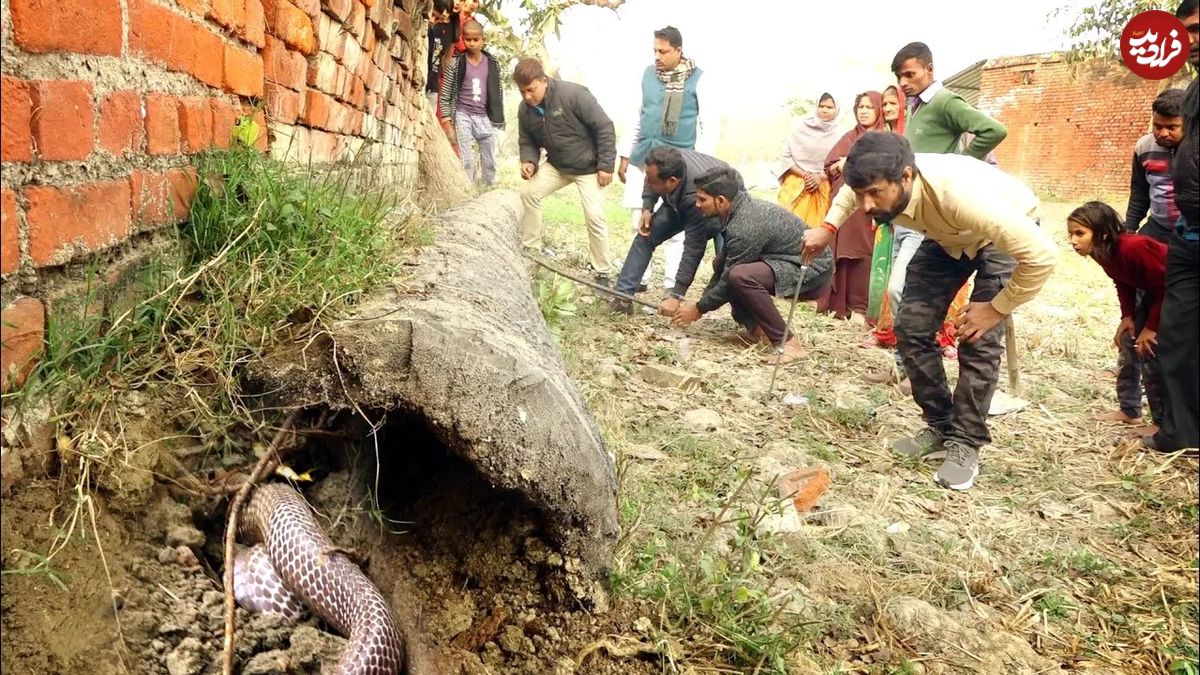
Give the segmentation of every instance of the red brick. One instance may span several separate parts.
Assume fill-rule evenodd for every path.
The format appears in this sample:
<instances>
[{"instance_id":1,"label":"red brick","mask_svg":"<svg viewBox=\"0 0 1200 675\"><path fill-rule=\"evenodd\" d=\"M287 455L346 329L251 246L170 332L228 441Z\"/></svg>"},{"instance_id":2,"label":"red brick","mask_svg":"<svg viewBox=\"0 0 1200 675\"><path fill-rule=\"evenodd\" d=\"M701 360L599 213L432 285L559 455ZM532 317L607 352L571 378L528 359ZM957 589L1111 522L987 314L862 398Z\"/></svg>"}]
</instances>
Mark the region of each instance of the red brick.
<instances>
[{"instance_id":1,"label":"red brick","mask_svg":"<svg viewBox=\"0 0 1200 675\"><path fill-rule=\"evenodd\" d=\"M831 486L831 481L827 471L821 466L799 469L779 478L777 486L779 496L782 500L791 496L795 508L799 513L804 514L813 508L821 496Z\"/></svg>"},{"instance_id":2,"label":"red brick","mask_svg":"<svg viewBox=\"0 0 1200 675\"><path fill-rule=\"evenodd\" d=\"M337 91L338 66L333 57L328 54L321 52L313 59L308 62L306 76L306 83L310 88L314 88L327 93L333 93Z\"/></svg>"},{"instance_id":3,"label":"red brick","mask_svg":"<svg viewBox=\"0 0 1200 675\"><path fill-rule=\"evenodd\" d=\"M196 171L193 167L170 169L165 176L170 187L171 199L170 215L177 222L183 222L188 219L191 205L196 195L198 188L198 179Z\"/></svg>"},{"instance_id":4,"label":"red brick","mask_svg":"<svg viewBox=\"0 0 1200 675\"><path fill-rule=\"evenodd\" d=\"M177 0L181 7L194 13L203 16L209 12L209 0Z\"/></svg>"},{"instance_id":5,"label":"red brick","mask_svg":"<svg viewBox=\"0 0 1200 675\"><path fill-rule=\"evenodd\" d=\"M224 86L224 74L226 46L219 36L202 27L196 26L194 30L194 61L188 71L201 81L210 86L218 88Z\"/></svg>"},{"instance_id":6,"label":"red brick","mask_svg":"<svg viewBox=\"0 0 1200 675\"><path fill-rule=\"evenodd\" d=\"M0 325L2 325L3 338L0 342L0 390L7 392L21 386L35 365L43 349L45 332L45 312L43 303L33 298L21 296L0 311Z\"/></svg>"},{"instance_id":7,"label":"red brick","mask_svg":"<svg viewBox=\"0 0 1200 675\"><path fill-rule=\"evenodd\" d=\"M196 35L200 28L193 22L148 0L128 0L129 14L129 45L131 53L143 55L172 69L181 72L192 72L196 62Z\"/></svg>"},{"instance_id":8,"label":"red brick","mask_svg":"<svg viewBox=\"0 0 1200 675\"><path fill-rule=\"evenodd\" d=\"M411 42L414 35L414 31L411 17L405 12L395 12L394 14L396 21L396 31L403 37L405 41Z\"/></svg>"},{"instance_id":9,"label":"red brick","mask_svg":"<svg viewBox=\"0 0 1200 675\"><path fill-rule=\"evenodd\" d=\"M211 6L207 14L208 17L227 29L234 31L239 30L245 24L246 16L246 5L244 0L211 0Z\"/></svg>"},{"instance_id":10,"label":"red brick","mask_svg":"<svg viewBox=\"0 0 1200 675\"><path fill-rule=\"evenodd\" d=\"M297 91L304 89L307 73L307 60L298 52L290 50L280 39L267 35L262 53L264 73L266 80Z\"/></svg>"},{"instance_id":11,"label":"red brick","mask_svg":"<svg viewBox=\"0 0 1200 675\"><path fill-rule=\"evenodd\" d=\"M232 133L236 120L240 113L231 103L218 99L210 99L209 103L213 118L213 146L224 149L230 146Z\"/></svg>"},{"instance_id":12,"label":"red brick","mask_svg":"<svg viewBox=\"0 0 1200 675\"><path fill-rule=\"evenodd\" d=\"M20 260L19 237L19 223L16 199L16 192L7 188L0 191L0 236L0 275L8 276L19 267Z\"/></svg>"},{"instance_id":13,"label":"red brick","mask_svg":"<svg viewBox=\"0 0 1200 675\"><path fill-rule=\"evenodd\" d=\"M344 22L350 15L354 0L321 0L322 7L325 12L337 18L339 22Z\"/></svg>"},{"instance_id":14,"label":"red brick","mask_svg":"<svg viewBox=\"0 0 1200 675\"><path fill-rule=\"evenodd\" d=\"M102 55L120 55L122 47L122 11L119 0L11 0L10 9L12 17L15 43L27 52L41 53L58 51Z\"/></svg>"},{"instance_id":15,"label":"red brick","mask_svg":"<svg viewBox=\"0 0 1200 675\"><path fill-rule=\"evenodd\" d=\"M266 26L269 32L282 40L290 47L306 55L312 55L316 50L316 39L312 19L289 0L263 0Z\"/></svg>"},{"instance_id":16,"label":"red brick","mask_svg":"<svg viewBox=\"0 0 1200 675\"><path fill-rule=\"evenodd\" d=\"M366 31L366 8L359 2L353 2L349 19L346 22L346 28L356 39L361 40Z\"/></svg>"},{"instance_id":17,"label":"red brick","mask_svg":"<svg viewBox=\"0 0 1200 675\"><path fill-rule=\"evenodd\" d=\"M146 98L146 126L147 144L146 153L153 155L174 155L180 153L180 129L177 100L170 96L161 94L149 94Z\"/></svg>"},{"instance_id":18,"label":"red brick","mask_svg":"<svg viewBox=\"0 0 1200 675\"><path fill-rule=\"evenodd\" d=\"M94 117L92 103L92 85L88 82L64 80L42 80L33 82L32 101L35 112L32 116L33 137L40 157L46 160L79 160L87 158L94 148Z\"/></svg>"},{"instance_id":19,"label":"red brick","mask_svg":"<svg viewBox=\"0 0 1200 675\"><path fill-rule=\"evenodd\" d=\"M304 111L300 120L307 126L318 128L327 128L330 116L331 108L334 104L332 98L323 93L310 89L305 92L306 98L304 106Z\"/></svg>"},{"instance_id":20,"label":"red brick","mask_svg":"<svg viewBox=\"0 0 1200 675\"><path fill-rule=\"evenodd\" d=\"M3 75L0 79L0 161L27 162L32 160L33 137L31 128L32 102L32 95L27 81Z\"/></svg>"},{"instance_id":21,"label":"red brick","mask_svg":"<svg viewBox=\"0 0 1200 675\"><path fill-rule=\"evenodd\" d=\"M262 0L245 0L245 23L237 34L240 39L261 48L264 44L265 30L265 18Z\"/></svg>"},{"instance_id":22,"label":"red brick","mask_svg":"<svg viewBox=\"0 0 1200 675\"><path fill-rule=\"evenodd\" d=\"M179 101L178 110L180 125L180 133L185 153L192 154L205 150L212 144L213 137L212 128L212 111L206 99L200 98L187 98Z\"/></svg>"},{"instance_id":23,"label":"red brick","mask_svg":"<svg viewBox=\"0 0 1200 675\"><path fill-rule=\"evenodd\" d=\"M140 151L142 144L144 126L141 111L141 98L136 92L125 90L110 93L100 104L98 138L100 147L117 156L122 156L128 153Z\"/></svg>"},{"instance_id":24,"label":"red brick","mask_svg":"<svg viewBox=\"0 0 1200 675\"><path fill-rule=\"evenodd\" d=\"M361 79L356 77L352 78L349 95L349 100L351 104L357 108L362 107L365 102L366 94L365 85Z\"/></svg>"},{"instance_id":25,"label":"red brick","mask_svg":"<svg viewBox=\"0 0 1200 675\"><path fill-rule=\"evenodd\" d=\"M321 0L294 0L294 1L298 8L311 18L316 19L321 12Z\"/></svg>"},{"instance_id":26,"label":"red brick","mask_svg":"<svg viewBox=\"0 0 1200 675\"><path fill-rule=\"evenodd\" d=\"M130 176L132 215L132 222L139 230L158 227L171 222L169 206L170 200L169 183L164 175L139 169L133 171Z\"/></svg>"},{"instance_id":27,"label":"red brick","mask_svg":"<svg viewBox=\"0 0 1200 675\"><path fill-rule=\"evenodd\" d=\"M31 186L24 189L30 256L37 267L61 264L69 261L80 245L85 252L92 252L112 245L126 238L130 229L131 203L130 182L126 180L100 182L68 187Z\"/></svg>"},{"instance_id":28,"label":"red brick","mask_svg":"<svg viewBox=\"0 0 1200 675\"><path fill-rule=\"evenodd\" d=\"M258 54L241 49L232 45L226 45L225 56L225 88L234 93L244 96L261 97L263 93L264 77L264 70L262 57Z\"/></svg>"},{"instance_id":29,"label":"red brick","mask_svg":"<svg viewBox=\"0 0 1200 675\"><path fill-rule=\"evenodd\" d=\"M303 99L301 94L285 87L271 83L267 83L265 89L266 115L270 120L287 124L294 124L300 113L301 103Z\"/></svg>"}]
</instances>

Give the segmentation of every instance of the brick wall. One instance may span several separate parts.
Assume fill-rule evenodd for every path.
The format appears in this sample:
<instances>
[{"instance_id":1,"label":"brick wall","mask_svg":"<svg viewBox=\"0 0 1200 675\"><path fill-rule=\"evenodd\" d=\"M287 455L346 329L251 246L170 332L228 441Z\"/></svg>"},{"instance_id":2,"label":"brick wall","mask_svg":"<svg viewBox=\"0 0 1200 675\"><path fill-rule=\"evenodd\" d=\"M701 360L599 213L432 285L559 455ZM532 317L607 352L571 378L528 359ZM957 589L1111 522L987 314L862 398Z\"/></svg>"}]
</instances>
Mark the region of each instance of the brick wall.
<instances>
[{"instance_id":1,"label":"brick wall","mask_svg":"<svg viewBox=\"0 0 1200 675\"><path fill-rule=\"evenodd\" d=\"M996 150L997 160L1005 170L1023 178L1034 190L1072 199L1127 195L1133 145L1149 130L1152 102L1161 84L1132 76L1120 63L1109 65L1093 64L1073 67L1056 56L1030 56L995 59L985 64L982 74L979 108L1006 124L1009 136Z\"/></svg>"},{"instance_id":2,"label":"brick wall","mask_svg":"<svg viewBox=\"0 0 1200 675\"><path fill-rule=\"evenodd\" d=\"M4 0L0 4L3 61L0 196L0 302L3 306L3 388L7 391L40 348L43 327L58 298L69 293L85 263L98 263L106 276L183 219L196 185L188 157L209 147L228 147L232 127L241 115L254 116L263 132L257 146L283 159L324 164L357 159L399 182L415 180L422 104L424 40L417 37L424 0Z\"/></svg>"}]
</instances>

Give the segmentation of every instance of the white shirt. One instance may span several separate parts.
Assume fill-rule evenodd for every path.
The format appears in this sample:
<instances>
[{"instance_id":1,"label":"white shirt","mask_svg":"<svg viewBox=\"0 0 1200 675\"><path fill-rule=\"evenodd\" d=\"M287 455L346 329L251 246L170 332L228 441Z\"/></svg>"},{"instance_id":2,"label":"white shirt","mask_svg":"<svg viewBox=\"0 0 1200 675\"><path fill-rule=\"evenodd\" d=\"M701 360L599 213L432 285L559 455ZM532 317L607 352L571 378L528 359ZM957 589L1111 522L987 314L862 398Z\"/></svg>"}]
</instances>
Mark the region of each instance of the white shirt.
<instances>
[{"instance_id":1,"label":"white shirt","mask_svg":"<svg viewBox=\"0 0 1200 675\"><path fill-rule=\"evenodd\" d=\"M939 80L936 80L928 86L925 90L918 95L918 98L924 103L929 103L936 94L941 91L944 87L943 83Z\"/></svg>"}]
</instances>

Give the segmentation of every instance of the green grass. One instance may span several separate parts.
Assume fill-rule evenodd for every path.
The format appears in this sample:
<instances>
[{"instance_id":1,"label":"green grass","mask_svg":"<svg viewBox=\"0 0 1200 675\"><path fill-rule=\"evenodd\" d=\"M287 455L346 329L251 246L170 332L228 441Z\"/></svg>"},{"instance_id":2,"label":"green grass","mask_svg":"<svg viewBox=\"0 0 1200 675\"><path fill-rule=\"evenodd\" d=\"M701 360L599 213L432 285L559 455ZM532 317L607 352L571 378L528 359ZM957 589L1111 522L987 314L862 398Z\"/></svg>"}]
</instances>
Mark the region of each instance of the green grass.
<instances>
[{"instance_id":1,"label":"green grass","mask_svg":"<svg viewBox=\"0 0 1200 675\"><path fill-rule=\"evenodd\" d=\"M102 429L121 430L148 414L158 415L157 425L173 427L180 436L202 436L210 450L245 449L247 438L273 422L256 409L262 405L241 389L245 368L282 340L291 341L315 334L330 317L350 307L365 292L393 276L400 244L409 243L407 222L384 223L394 200L382 193L349 195L345 179L284 165L245 147L197 156L198 189L187 221L162 257L132 272L117 288L99 286L94 270L80 293L57 306L47 322L46 351L22 389L4 396L18 407L49 402L59 431L59 453L82 501L98 483L121 484L121 471L135 451L125 443L114 443ZM146 412L129 405L129 400L172 401L170 407Z\"/></svg>"}]
</instances>

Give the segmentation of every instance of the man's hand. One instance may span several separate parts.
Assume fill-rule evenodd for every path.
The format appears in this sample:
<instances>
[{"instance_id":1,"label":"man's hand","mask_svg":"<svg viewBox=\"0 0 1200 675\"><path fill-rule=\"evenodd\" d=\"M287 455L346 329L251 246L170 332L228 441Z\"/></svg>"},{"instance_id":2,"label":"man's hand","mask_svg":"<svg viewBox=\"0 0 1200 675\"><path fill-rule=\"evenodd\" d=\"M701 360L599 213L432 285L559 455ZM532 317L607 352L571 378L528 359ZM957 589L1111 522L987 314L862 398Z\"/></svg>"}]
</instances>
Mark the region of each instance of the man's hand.
<instances>
[{"instance_id":1,"label":"man's hand","mask_svg":"<svg viewBox=\"0 0 1200 675\"><path fill-rule=\"evenodd\" d=\"M680 299L673 297L669 297L660 304L659 310L659 314L668 317L672 317L676 314L680 307Z\"/></svg>"},{"instance_id":2,"label":"man's hand","mask_svg":"<svg viewBox=\"0 0 1200 675\"><path fill-rule=\"evenodd\" d=\"M1005 315L996 310L990 302L970 302L963 313L956 319L955 323L960 341L975 342L981 338L989 331L1005 319Z\"/></svg>"},{"instance_id":3,"label":"man's hand","mask_svg":"<svg viewBox=\"0 0 1200 675\"><path fill-rule=\"evenodd\" d=\"M521 175L522 179L527 180L531 178L534 174L536 170L535 164L530 162L526 162L522 164Z\"/></svg>"},{"instance_id":4,"label":"man's hand","mask_svg":"<svg viewBox=\"0 0 1200 675\"><path fill-rule=\"evenodd\" d=\"M650 210L643 209L638 231L639 236L646 238L650 237L652 213Z\"/></svg>"},{"instance_id":5,"label":"man's hand","mask_svg":"<svg viewBox=\"0 0 1200 675\"><path fill-rule=\"evenodd\" d=\"M1148 328L1144 328L1136 339L1135 344L1138 354L1143 358L1154 358L1157 345L1157 332Z\"/></svg>"},{"instance_id":6,"label":"man's hand","mask_svg":"<svg viewBox=\"0 0 1200 675\"><path fill-rule=\"evenodd\" d=\"M456 131L452 122L447 119L441 120L441 125L451 145L457 147L458 145Z\"/></svg>"},{"instance_id":7,"label":"man's hand","mask_svg":"<svg viewBox=\"0 0 1200 675\"><path fill-rule=\"evenodd\" d=\"M617 174L619 179L622 184L626 183L626 177L627 171L629 164L629 159L625 157L622 157L619 165Z\"/></svg>"},{"instance_id":8,"label":"man's hand","mask_svg":"<svg viewBox=\"0 0 1200 675\"><path fill-rule=\"evenodd\" d=\"M612 181L612 173L603 171L597 171L597 180L600 187L605 187L609 185Z\"/></svg>"},{"instance_id":9,"label":"man's hand","mask_svg":"<svg viewBox=\"0 0 1200 675\"><path fill-rule=\"evenodd\" d=\"M674 313L672 320L672 324L682 327L685 327L697 321L702 315L696 303L689 302L680 306Z\"/></svg>"},{"instance_id":10,"label":"man's hand","mask_svg":"<svg viewBox=\"0 0 1200 675\"><path fill-rule=\"evenodd\" d=\"M843 171L847 159L843 157L828 168L829 173L835 176L840 175Z\"/></svg>"},{"instance_id":11,"label":"man's hand","mask_svg":"<svg viewBox=\"0 0 1200 675\"><path fill-rule=\"evenodd\" d=\"M1114 344L1119 348L1126 333L1132 334L1135 328L1133 317L1124 317L1118 327L1114 337Z\"/></svg>"},{"instance_id":12,"label":"man's hand","mask_svg":"<svg viewBox=\"0 0 1200 675\"><path fill-rule=\"evenodd\" d=\"M822 227L811 227L805 231L803 238L803 260L806 264L813 258L824 250L832 242L834 234Z\"/></svg>"}]
</instances>

